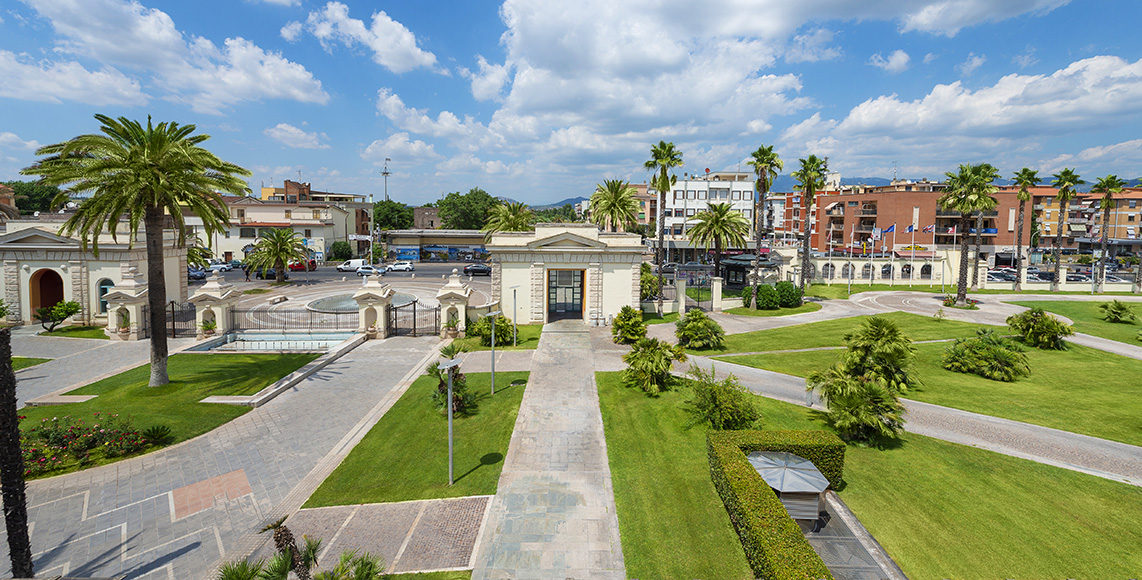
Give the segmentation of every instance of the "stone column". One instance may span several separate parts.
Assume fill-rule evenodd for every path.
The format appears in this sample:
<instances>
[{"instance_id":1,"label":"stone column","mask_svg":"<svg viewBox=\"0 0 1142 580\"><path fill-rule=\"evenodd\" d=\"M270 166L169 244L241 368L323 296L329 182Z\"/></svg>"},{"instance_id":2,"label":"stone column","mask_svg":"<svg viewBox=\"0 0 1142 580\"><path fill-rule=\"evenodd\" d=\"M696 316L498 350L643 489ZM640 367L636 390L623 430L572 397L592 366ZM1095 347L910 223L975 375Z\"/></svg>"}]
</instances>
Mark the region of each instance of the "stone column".
<instances>
[{"instance_id":1,"label":"stone column","mask_svg":"<svg viewBox=\"0 0 1142 580\"><path fill-rule=\"evenodd\" d=\"M641 262L636 262L631 265L632 271L631 307L639 310L641 306L641 286L640 282L641 278Z\"/></svg>"},{"instance_id":2,"label":"stone column","mask_svg":"<svg viewBox=\"0 0 1142 580\"><path fill-rule=\"evenodd\" d=\"M7 320L9 324L22 324L20 281L19 270L19 262L16 260L4 260L4 280L5 286L4 299L9 309Z\"/></svg>"},{"instance_id":3,"label":"stone column","mask_svg":"<svg viewBox=\"0 0 1142 580\"><path fill-rule=\"evenodd\" d=\"M544 284L545 272L544 262L533 262L529 269L531 290L530 322L544 324L547 305L547 292Z\"/></svg>"},{"instance_id":4,"label":"stone column","mask_svg":"<svg viewBox=\"0 0 1142 580\"><path fill-rule=\"evenodd\" d=\"M355 293L353 297L359 308L359 324L357 332L361 333L370 332L375 332L378 337L386 337L388 333L388 318L386 314L391 303L394 292L391 285L382 282L380 276L369 276L364 286ZM370 312L376 317L370 322Z\"/></svg>"},{"instance_id":5,"label":"stone column","mask_svg":"<svg viewBox=\"0 0 1142 580\"><path fill-rule=\"evenodd\" d=\"M686 282L684 277L676 277L675 282L677 310L680 314L684 314L686 305Z\"/></svg>"},{"instance_id":6,"label":"stone column","mask_svg":"<svg viewBox=\"0 0 1142 580\"><path fill-rule=\"evenodd\" d=\"M492 260L491 269L492 267L491 277L492 295L491 302L499 302L502 291L502 267L500 259Z\"/></svg>"},{"instance_id":7,"label":"stone column","mask_svg":"<svg viewBox=\"0 0 1142 580\"><path fill-rule=\"evenodd\" d=\"M123 280L110 289L104 297L108 303L108 325L105 329L105 333L113 340L138 340L143 319L142 312L147 300L147 289L146 282L137 272L136 268L130 267L123 276ZM164 332L164 329L150 329L151 332Z\"/></svg>"},{"instance_id":8,"label":"stone column","mask_svg":"<svg viewBox=\"0 0 1142 580\"><path fill-rule=\"evenodd\" d=\"M461 282L461 277L457 269L453 269L448 282L438 291L436 298L440 304L442 323L448 323L448 312L452 307L456 309L457 330L465 332L468 318L467 311L472 291L471 287ZM441 325L441 330L442 337L446 331L445 324Z\"/></svg>"},{"instance_id":9,"label":"stone column","mask_svg":"<svg viewBox=\"0 0 1142 580\"><path fill-rule=\"evenodd\" d=\"M241 296L241 292L219 277L218 271L214 271L203 286L197 290L194 295L188 301L196 305L196 324L197 328L196 337L200 340L207 337L203 324L212 319L216 326L212 333L224 334L230 331L229 325L230 312Z\"/></svg>"},{"instance_id":10,"label":"stone column","mask_svg":"<svg viewBox=\"0 0 1142 580\"><path fill-rule=\"evenodd\" d=\"M713 312L722 312L722 286L723 278L716 276L711 278L711 286L712 308Z\"/></svg>"},{"instance_id":11,"label":"stone column","mask_svg":"<svg viewBox=\"0 0 1142 580\"><path fill-rule=\"evenodd\" d=\"M601 326L605 324L605 315L602 310L603 278L601 264L598 262L590 262L586 271L587 277L587 289L589 309L588 314L588 324L595 326Z\"/></svg>"}]
</instances>

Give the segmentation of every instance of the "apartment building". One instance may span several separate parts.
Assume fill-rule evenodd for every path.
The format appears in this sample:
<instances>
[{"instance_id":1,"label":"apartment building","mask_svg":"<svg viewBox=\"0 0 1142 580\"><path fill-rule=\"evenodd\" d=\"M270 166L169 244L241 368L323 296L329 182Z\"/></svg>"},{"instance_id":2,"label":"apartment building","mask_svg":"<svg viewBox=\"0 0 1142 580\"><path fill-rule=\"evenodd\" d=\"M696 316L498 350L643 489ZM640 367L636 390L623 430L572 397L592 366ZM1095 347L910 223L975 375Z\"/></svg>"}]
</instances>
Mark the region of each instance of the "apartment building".
<instances>
[{"instance_id":1,"label":"apartment building","mask_svg":"<svg viewBox=\"0 0 1142 580\"><path fill-rule=\"evenodd\" d=\"M243 259L262 235L269 229L291 229L303 238L303 242L317 260L324 260L332 243L339 241L348 241L349 234L356 233L355 224L361 210L348 209L339 204L314 202L290 203L275 201L264 201L258 198L225 196L223 200L227 206L231 225L219 232L210 240L205 239L201 219L193 215L185 215L189 235L198 237L213 250L215 256L225 260Z\"/></svg>"},{"instance_id":2,"label":"apartment building","mask_svg":"<svg viewBox=\"0 0 1142 580\"><path fill-rule=\"evenodd\" d=\"M368 236L372 219L372 195L326 192L313 190L310 183L305 183L285 180L282 188L270 187L262 187L260 191L260 199L264 201L291 204L320 203L337 205L352 214L353 233ZM368 251L368 241L356 241L351 243L359 253Z\"/></svg>"},{"instance_id":3,"label":"apartment building","mask_svg":"<svg viewBox=\"0 0 1142 580\"><path fill-rule=\"evenodd\" d=\"M755 197L753 176L749 173L739 172L717 172L693 177L687 172L678 178L671 191L667 193L662 213L665 231L665 247L668 261L684 262L697 260L709 249L690 243L688 231L697 223L694 218L699 212L703 211L712 203L730 203L733 210L741 214L751 225L747 238L752 239L755 220ZM658 191L648 187L647 194L654 199L658 199ZM741 252L747 248L728 248L727 253ZM657 244L656 236L650 243Z\"/></svg>"},{"instance_id":4,"label":"apartment building","mask_svg":"<svg viewBox=\"0 0 1142 580\"><path fill-rule=\"evenodd\" d=\"M1124 252L1136 253L1142 251L1142 188L1129 188L1111 196L1113 203L1108 220L1103 224L1104 211L1101 205L1101 195L1092 193L1082 194L1070 204L1069 212L1065 219L1073 244L1077 244L1079 250L1100 250L1104 227L1107 236L1108 252L1112 256Z\"/></svg>"}]
</instances>

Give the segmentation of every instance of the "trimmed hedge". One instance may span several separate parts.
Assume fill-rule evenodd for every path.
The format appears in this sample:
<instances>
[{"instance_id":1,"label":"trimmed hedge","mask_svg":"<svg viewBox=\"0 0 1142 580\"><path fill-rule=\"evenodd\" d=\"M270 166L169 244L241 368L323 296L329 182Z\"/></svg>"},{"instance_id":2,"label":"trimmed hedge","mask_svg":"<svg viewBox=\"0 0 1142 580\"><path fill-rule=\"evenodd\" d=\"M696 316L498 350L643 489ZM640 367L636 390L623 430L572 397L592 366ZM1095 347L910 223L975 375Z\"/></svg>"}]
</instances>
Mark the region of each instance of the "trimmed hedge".
<instances>
[{"instance_id":1,"label":"trimmed hedge","mask_svg":"<svg viewBox=\"0 0 1142 580\"><path fill-rule=\"evenodd\" d=\"M756 451L778 451L789 452L812 461L834 488L842 482L845 445L836 435L823 431L744 431L712 431L707 434L707 446L713 483L741 540L746 556L755 575L768 580L804 580L833 579L832 575L774 493L749 462L746 455Z\"/></svg>"}]
</instances>

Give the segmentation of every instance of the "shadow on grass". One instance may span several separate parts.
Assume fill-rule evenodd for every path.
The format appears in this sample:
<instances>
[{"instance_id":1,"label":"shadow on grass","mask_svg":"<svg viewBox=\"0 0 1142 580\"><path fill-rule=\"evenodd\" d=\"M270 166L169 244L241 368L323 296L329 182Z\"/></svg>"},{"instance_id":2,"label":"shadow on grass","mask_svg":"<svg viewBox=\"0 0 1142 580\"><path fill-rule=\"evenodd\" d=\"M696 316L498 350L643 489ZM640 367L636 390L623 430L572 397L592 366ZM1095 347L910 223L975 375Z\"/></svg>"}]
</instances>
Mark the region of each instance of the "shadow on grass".
<instances>
[{"instance_id":1,"label":"shadow on grass","mask_svg":"<svg viewBox=\"0 0 1142 580\"><path fill-rule=\"evenodd\" d=\"M466 472L460 475L454 479L454 483L458 482L479 469L486 466L490 467L500 463L504 460L503 454L496 452L486 454L480 458L480 463L470 469Z\"/></svg>"}]
</instances>

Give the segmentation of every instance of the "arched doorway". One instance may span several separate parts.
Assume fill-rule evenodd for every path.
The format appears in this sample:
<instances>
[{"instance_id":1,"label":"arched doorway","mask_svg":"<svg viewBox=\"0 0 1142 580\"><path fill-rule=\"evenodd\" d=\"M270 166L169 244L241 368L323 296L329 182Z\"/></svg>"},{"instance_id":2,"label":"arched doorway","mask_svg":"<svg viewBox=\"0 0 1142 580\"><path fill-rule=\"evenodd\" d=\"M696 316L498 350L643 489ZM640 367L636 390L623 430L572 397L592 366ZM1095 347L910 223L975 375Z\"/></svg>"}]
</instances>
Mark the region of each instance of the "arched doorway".
<instances>
[{"instance_id":1,"label":"arched doorway","mask_svg":"<svg viewBox=\"0 0 1142 580\"><path fill-rule=\"evenodd\" d=\"M835 269L832 263L826 263L822 268L823 274L824 279L832 280L835 276Z\"/></svg>"},{"instance_id":2,"label":"arched doorway","mask_svg":"<svg viewBox=\"0 0 1142 580\"><path fill-rule=\"evenodd\" d=\"M49 308L64 301L64 287L62 277L52 269L42 269L31 275L29 291L31 312L35 313L38 308Z\"/></svg>"}]
</instances>

